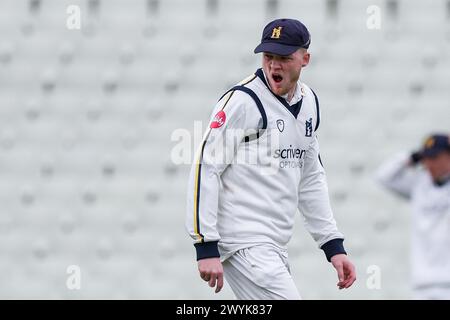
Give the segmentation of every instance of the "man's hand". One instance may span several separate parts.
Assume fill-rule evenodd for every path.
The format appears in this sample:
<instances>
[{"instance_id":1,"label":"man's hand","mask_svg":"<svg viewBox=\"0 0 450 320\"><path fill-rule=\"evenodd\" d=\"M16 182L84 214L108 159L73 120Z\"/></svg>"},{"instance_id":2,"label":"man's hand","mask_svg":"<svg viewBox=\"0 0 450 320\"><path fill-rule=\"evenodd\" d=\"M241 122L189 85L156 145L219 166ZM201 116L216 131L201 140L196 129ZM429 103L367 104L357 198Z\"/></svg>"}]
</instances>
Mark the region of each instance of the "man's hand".
<instances>
[{"instance_id":1,"label":"man's hand","mask_svg":"<svg viewBox=\"0 0 450 320\"><path fill-rule=\"evenodd\" d=\"M410 166L414 166L421 162L423 157L420 151L414 151L416 152L412 152L409 159L409 164Z\"/></svg>"},{"instance_id":2,"label":"man's hand","mask_svg":"<svg viewBox=\"0 0 450 320\"><path fill-rule=\"evenodd\" d=\"M338 254L331 257L331 262L334 267L337 271L339 281L337 285L339 289L348 288L353 284L356 279L356 273L354 265L353 265L345 254Z\"/></svg>"},{"instance_id":3,"label":"man's hand","mask_svg":"<svg viewBox=\"0 0 450 320\"><path fill-rule=\"evenodd\" d=\"M220 258L205 258L207 259L202 259L198 261L198 268L201 278L205 281L209 282L209 286L212 287L216 286L216 280L217 282L217 286L215 292L218 293L222 289L223 285L223 268L221 263Z\"/></svg>"}]
</instances>

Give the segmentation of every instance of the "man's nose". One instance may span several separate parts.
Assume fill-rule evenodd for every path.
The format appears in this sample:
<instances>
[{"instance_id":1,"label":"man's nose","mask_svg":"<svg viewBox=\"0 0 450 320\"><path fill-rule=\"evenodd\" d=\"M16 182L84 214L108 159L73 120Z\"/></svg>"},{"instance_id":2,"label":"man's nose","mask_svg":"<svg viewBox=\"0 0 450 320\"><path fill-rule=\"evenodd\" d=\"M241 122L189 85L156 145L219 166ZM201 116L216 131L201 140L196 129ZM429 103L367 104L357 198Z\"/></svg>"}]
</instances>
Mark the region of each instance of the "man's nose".
<instances>
[{"instance_id":1,"label":"man's nose","mask_svg":"<svg viewBox=\"0 0 450 320\"><path fill-rule=\"evenodd\" d=\"M271 67L274 69L278 69L281 68L281 64L279 60L275 59L272 59L271 63Z\"/></svg>"}]
</instances>

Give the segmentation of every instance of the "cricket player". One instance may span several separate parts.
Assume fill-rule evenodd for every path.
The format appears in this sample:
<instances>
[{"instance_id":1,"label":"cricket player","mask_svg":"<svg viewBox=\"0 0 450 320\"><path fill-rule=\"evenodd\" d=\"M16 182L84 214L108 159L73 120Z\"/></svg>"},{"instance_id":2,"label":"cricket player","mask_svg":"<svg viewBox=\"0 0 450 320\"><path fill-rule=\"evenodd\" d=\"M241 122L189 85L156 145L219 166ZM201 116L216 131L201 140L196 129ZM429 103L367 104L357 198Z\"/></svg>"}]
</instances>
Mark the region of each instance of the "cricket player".
<instances>
[{"instance_id":1,"label":"cricket player","mask_svg":"<svg viewBox=\"0 0 450 320\"><path fill-rule=\"evenodd\" d=\"M320 122L319 102L315 93L305 84L299 81L301 69L309 64L310 56L307 50L311 42L310 33L300 21L289 19L279 19L271 22L264 28L261 42L255 49L254 53L262 53L262 68L225 93L215 106L209 127L199 148L189 178L186 227L195 242L200 277L219 293L223 285L223 274L238 299L301 299L300 295L291 276L286 246L291 238L297 208L301 212L307 229L337 271L339 281L337 285L341 289L350 287L356 279L354 266L347 257L343 244L343 235L338 231L329 202L326 178L319 153L317 134Z\"/></svg>"},{"instance_id":2,"label":"cricket player","mask_svg":"<svg viewBox=\"0 0 450 320\"><path fill-rule=\"evenodd\" d=\"M446 134L433 134L427 138L421 150L415 152L398 154L381 166L377 173L377 178L385 187L411 202L413 215L411 252L412 272L411 277L414 295L415 299L450 299L450 136Z\"/></svg>"}]
</instances>

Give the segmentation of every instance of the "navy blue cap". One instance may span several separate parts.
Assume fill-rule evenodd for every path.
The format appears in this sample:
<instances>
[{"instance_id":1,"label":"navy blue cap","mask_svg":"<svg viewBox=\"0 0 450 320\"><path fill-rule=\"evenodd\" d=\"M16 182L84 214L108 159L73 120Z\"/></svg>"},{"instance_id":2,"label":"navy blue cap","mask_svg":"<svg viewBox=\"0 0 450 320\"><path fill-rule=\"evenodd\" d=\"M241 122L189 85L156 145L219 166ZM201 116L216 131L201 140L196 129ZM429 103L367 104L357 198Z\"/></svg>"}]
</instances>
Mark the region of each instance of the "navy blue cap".
<instances>
[{"instance_id":1,"label":"navy blue cap","mask_svg":"<svg viewBox=\"0 0 450 320\"><path fill-rule=\"evenodd\" d=\"M293 53L298 49L303 48L307 49L309 46L311 41L309 32L305 25L299 21L294 19L277 19L266 25L262 34L261 43L255 48L254 53L266 52L282 56L287 56Z\"/></svg>"},{"instance_id":2,"label":"navy blue cap","mask_svg":"<svg viewBox=\"0 0 450 320\"><path fill-rule=\"evenodd\" d=\"M444 151L449 151L450 153L450 136L443 134L434 134L430 136L425 140L421 153L422 157L434 157L440 153Z\"/></svg>"}]
</instances>

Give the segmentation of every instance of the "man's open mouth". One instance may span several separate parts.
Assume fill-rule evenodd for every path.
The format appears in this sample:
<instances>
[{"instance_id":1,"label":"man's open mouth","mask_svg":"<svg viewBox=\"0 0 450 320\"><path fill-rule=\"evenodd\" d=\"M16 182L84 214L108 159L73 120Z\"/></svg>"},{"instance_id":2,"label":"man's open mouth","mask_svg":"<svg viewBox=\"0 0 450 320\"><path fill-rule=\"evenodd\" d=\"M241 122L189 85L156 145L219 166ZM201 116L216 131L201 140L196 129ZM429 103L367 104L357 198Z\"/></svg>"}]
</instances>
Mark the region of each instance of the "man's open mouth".
<instances>
[{"instance_id":1,"label":"man's open mouth","mask_svg":"<svg viewBox=\"0 0 450 320\"><path fill-rule=\"evenodd\" d=\"M275 82L276 83L280 83L283 79L284 78L280 75L278 74L274 74L273 73L272 78Z\"/></svg>"}]
</instances>

